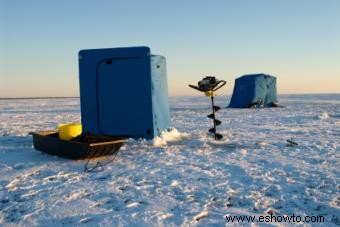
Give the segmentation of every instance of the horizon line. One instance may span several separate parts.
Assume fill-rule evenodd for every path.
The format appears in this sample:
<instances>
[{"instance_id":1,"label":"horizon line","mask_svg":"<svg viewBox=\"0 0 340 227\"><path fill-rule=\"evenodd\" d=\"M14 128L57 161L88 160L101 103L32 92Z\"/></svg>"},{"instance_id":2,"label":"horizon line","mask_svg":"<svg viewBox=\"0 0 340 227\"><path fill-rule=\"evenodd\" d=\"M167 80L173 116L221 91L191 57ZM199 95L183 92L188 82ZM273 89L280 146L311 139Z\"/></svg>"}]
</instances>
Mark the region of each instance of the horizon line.
<instances>
[{"instance_id":1,"label":"horizon line","mask_svg":"<svg viewBox=\"0 0 340 227\"><path fill-rule=\"evenodd\" d=\"M19 99L61 99L76 98L80 98L80 96L39 96L35 97L0 97L0 100ZM331 92L329 93L282 93L278 93L278 95L335 95L339 94L340 96L340 92L338 93ZM169 97L192 97L199 96L201 95L169 95ZM221 96L230 96L233 94L229 94L227 95L218 95Z\"/></svg>"}]
</instances>

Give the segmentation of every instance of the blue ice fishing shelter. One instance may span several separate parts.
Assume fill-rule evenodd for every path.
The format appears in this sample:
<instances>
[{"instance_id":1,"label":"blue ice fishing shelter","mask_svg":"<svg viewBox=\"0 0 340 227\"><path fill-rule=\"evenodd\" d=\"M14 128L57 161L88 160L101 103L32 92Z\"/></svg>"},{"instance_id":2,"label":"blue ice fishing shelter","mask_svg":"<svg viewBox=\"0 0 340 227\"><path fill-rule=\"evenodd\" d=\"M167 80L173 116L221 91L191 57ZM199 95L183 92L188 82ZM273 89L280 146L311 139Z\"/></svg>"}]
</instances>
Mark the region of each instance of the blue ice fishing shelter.
<instances>
[{"instance_id":1,"label":"blue ice fishing shelter","mask_svg":"<svg viewBox=\"0 0 340 227\"><path fill-rule=\"evenodd\" d=\"M166 61L165 57L157 55L151 55L151 50L147 47L129 47L127 48L117 48L99 49L81 50L79 53L79 70L81 113L81 120L84 133L91 133L97 135L122 136L126 137L151 139L170 127L170 120L166 68Z\"/></svg>"},{"instance_id":2,"label":"blue ice fishing shelter","mask_svg":"<svg viewBox=\"0 0 340 227\"><path fill-rule=\"evenodd\" d=\"M240 77L235 80L235 84L229 107L234 108L240 108L263 107L272 107L277 106L277 96L276 77L264 74L251 74L245 75Z\"/></svg>"}]
</instances>

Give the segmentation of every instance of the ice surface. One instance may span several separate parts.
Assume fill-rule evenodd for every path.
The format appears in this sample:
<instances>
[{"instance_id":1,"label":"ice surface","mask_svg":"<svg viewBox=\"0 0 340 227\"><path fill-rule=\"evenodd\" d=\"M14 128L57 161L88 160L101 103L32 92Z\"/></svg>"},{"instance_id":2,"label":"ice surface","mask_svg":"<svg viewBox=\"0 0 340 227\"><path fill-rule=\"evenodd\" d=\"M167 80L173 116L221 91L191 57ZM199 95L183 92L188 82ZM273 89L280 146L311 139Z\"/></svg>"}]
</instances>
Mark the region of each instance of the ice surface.
<instances>
[{"instance_id":1,"label":"ice surface","mask_svg":"<svg viewBox=\"0 0 340 227\"><path fill-rule=\"evenodd\" d=\"M285 95L279 99L286 108L254 109L230 109L222 108L217 114L217 119L222 120L222 125L218 126L218 132L224 135L223 141L214 141L207 131L213 124L206 116L210 113L210 103L206 97L174 97L170 99L173 130L165 133L151 141L139 140L130 140L122 148L114 162L107 165L101 173L83 173L85 161L73 161L47 155L34 150L29 132L56 128L59 123L80 122L79 99L38 99L0 100L0 225L53 226L97 225L114 226L123 225L152 226L173 225L211 225L224 226L228 224L225 215L262 215L270 212L279 215L323 215L327 219L323 226L335 226L340 224L340 187L339 183L340 149L340 95ZM216 99L218 105L224 107L228 105L228 98L219 96ZM297 142L298 146L287 146L287 138Z\"/></svg>"}]
</instances>

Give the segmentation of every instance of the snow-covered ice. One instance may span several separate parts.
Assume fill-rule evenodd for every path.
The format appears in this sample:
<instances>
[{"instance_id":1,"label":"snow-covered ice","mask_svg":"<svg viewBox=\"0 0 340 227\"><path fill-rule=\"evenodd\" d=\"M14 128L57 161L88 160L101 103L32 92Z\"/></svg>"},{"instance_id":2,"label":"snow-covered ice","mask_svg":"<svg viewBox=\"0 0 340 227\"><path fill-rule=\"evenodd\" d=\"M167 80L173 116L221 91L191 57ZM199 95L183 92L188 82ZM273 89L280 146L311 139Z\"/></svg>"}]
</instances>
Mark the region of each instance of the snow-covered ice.
<instances>
[{"instance_id":1,"label":"snow-covered ice","mask_svg":"<svg viewBox=\"0 0 340 227\"><path fill-rule=\"evenodd\" d=\"M210 113L210 101L205 97L171 97L170 102L173 130L151 141L130 139L122 148L113 162L105 166L103 172L89 173L84 172L85 161L72 161L48 155L34 150L29 132L56 128L59 123L80 122L79 98L57 99L24 99L0 100L0 225L74 226L78 225L91 226L95 225L112 226L126 225L135 226L179 226L203 225L222 226L229 225L224 216L237 215L263 215L271 213L278 215L323 215L326 223L315 223L313 225L333 226L340 225L340 172L340 95L283 95L279 100L286 108L252 109L232 109L222 108L217 114L217 118L222 121L222 125L218 126L218 131L225 136L222 141L214 141L207 131L213 123L205 116ZM216 100L218 105L225 107L229 102L228 97L218 96ZM287 138L297 142L298 146L288 146ZM309 225L313 223L299 223Z\"/></svg>"}]
</instances>

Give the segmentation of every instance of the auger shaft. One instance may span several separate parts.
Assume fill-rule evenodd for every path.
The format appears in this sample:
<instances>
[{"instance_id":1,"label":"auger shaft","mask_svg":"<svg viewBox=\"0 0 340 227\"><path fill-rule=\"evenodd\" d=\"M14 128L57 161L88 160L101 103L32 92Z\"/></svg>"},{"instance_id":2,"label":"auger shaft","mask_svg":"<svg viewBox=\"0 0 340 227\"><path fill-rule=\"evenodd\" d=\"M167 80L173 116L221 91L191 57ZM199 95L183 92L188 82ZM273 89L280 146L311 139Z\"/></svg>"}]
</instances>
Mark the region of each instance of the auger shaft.
<instances>
[{"instance_id":1,"label":"auger shaft","mask_svg":"<svg viewBox=\"0 0 340 227\"><path fill-rule=\"evenodd\" d=\"M212 94L211 96L212 110L212 114L208 115L208 117L213 119L213 128L209 129L209 132L212 132L214 135L215 140L219 140L223 138L223 136L222 135L217 133L216 126L221 124L221 121L217 120L215 116L216 116L215 113L221 108L217 106L215 106L214 101L214 97Z\"/></svg>"},{"instance_id":2,"label":"auger shaft","mask_svg":"<svg viewBox=\"0 0 340 227\"><path fill-rule=\"evenodd\" d=\"M216 124L215 119L216 121L215 115L214 100L214 96L211 96L212 108L214 119L213 117L213 122L214 134L215 140L217 140L216 131Z\"/></svg>"}]
</instances>

